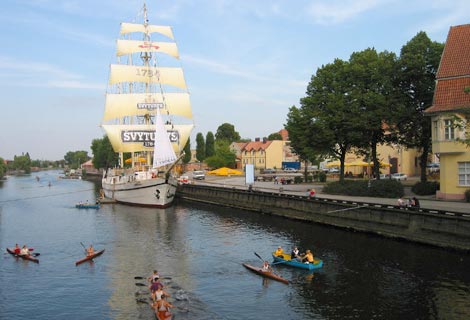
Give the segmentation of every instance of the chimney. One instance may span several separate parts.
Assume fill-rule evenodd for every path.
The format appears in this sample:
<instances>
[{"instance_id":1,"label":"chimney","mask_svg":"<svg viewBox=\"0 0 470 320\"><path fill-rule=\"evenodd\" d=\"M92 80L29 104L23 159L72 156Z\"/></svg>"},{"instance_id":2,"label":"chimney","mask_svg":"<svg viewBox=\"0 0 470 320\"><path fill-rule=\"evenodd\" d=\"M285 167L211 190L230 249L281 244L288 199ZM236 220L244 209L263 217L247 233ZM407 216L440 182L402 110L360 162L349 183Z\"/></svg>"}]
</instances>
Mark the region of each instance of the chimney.
<instances>
[{"instance_id":1,"label":"chimney","mask_svg":"<svg viewBox=\"0 0 470 320\"><path fill-rule=\"evenodd\" d=\"M258 138L257 136L255 139L255 142L259 142L260 140L259 136Z\"/></svg>"},{"instance_id":2,"label":"chimney","mask_svg":"<svg viewBox=\"0 0 470 320\"><path fill-rule=\"evenodd\" d=\"M263 143L265 144L267 142L267 138L265 137L263 137Z\"/></svg>"}]
</instances>

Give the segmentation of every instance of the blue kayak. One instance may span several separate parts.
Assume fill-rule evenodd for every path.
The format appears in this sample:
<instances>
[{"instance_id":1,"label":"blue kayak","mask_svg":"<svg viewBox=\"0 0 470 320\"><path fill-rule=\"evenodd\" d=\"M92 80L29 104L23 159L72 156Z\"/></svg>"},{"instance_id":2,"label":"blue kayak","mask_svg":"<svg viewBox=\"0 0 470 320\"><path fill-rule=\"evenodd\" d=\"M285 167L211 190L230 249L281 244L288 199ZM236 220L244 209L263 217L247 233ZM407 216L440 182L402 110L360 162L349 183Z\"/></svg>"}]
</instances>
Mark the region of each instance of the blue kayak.
<instances>
[{"instance_id":1,"label":"blue kayak","mask_svg":"<svg viewBox=\"0 0 470 320\"><path fill-rule=\"evenodd\" d=\"M302 262L295 260L291 260L291 258L290 254L284 254L277 256L276 257L273 252L272 256L273 254L274 263L278 265L285 265L298 268L310 270L318 269L322 267L324 262L320 259L314 259L314 263Z\"/></svg>"}]
</instances>

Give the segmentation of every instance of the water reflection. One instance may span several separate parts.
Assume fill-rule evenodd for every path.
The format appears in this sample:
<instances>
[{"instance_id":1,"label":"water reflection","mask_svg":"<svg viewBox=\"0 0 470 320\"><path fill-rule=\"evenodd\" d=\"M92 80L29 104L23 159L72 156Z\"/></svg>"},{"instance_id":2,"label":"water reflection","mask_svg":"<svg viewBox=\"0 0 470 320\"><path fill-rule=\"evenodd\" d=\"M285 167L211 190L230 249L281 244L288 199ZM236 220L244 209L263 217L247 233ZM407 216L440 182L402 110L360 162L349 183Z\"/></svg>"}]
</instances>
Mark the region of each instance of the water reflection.
<instances>
[{"instance_id":1,"label":"water reflection","mask_svg":"<svg viewBox=\"0 0 470 320\"><path fill-rule=\"evenodd\" d=\"M171 295L171 302L179 307L174 310L177 319L258 319L262 317L277 319L331 319L360 318L419 319L426 318L459 319L470 313L470 263L468 255L316 225L297 222L240 210L180 202L173 207L161 210L123 206L115 204L105 205L99 210L79 210L73 207L78 201L93 200L99 192L99 184L85 181L59 179L52 173L39 173L39 182L33 176L13 177L0 184L0 241L2 249L17 242L31 244L42 254L40 266L5 256L0 261L0 319L23 319L34 313L34 319L152 319L145 279L153 269L158 269ZM263 278L244 269L242 263L261 264L254 251L266 260L278 245L287 248L298 246L301 250L312 249L315 256L325 261L322 269L310 271L275 264L274 271L290 281L289 285ZM84 255L80 242L94 244L95 248L106 248L106 252L92 263L85 263L75 268L74 262ZM28 286L20 286L10 279L28 279Z\"/></svg>"}]
</instances>

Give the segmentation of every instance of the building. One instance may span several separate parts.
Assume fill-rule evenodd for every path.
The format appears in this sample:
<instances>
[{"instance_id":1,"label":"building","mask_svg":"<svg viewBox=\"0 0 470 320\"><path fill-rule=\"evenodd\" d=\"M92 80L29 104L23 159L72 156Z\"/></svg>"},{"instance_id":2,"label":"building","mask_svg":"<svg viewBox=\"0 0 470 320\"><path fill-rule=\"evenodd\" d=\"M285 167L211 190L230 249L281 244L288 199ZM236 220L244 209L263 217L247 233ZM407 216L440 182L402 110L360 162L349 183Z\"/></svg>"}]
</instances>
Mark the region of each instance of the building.
<instances>
[{"instance_id":1,"label":"building","mask_svg":"<svg viewBox=\"0 0 470 320\"><path fill-rule=\"evenodd\" d=\"M290 141L288 141L288 134L287 130L283 129L279 131L282 140L267 140L267 138L255 138L255 141L249 142L233 142L230 146L230 150L235 153L237 161L237 169L243 170L247 164L253 164L255 169L258 170L269 168L278 169L282 169L282 162L294 162L298 161L298 157L292 150L290 146Z\"/></svg>"},{"instance_id":2,"label":"building","mask_svg":"<svg viewBox=\"0 0 470 320\"><path fill-rule=\"evenodd\" d=\"M469 135L470 105L470 24L455 26L450 28L436 78L436 83L433 101L433 105L424 112L431 117L432 133L432 152L439 156L440 162L440 191L437 192L436 197L442 199L463 199L465 190L470 189L470 147L458 140L468 139Z\"/></svg>"}]
</instances>

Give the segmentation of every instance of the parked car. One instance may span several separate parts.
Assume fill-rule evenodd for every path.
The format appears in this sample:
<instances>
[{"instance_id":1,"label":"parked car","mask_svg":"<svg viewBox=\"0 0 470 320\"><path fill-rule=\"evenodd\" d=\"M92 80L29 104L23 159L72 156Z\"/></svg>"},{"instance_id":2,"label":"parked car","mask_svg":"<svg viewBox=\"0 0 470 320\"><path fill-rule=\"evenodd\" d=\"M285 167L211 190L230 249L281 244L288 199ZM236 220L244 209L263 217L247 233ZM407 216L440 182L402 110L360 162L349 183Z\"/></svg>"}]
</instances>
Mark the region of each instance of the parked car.
<instances>
[{"instance_id":1,"label":"parked car","mask_svg":"<svg viewBox=\"0 0 470 320\"><path fill-rule=\"evenodd\" d=\"M205 178L205 172L203 171L193 171L193 172L192 176L194 180L204 180Z\"/></svg>"},{"instance_id":2,"label":"parked car","mask_svg":"<svg viewBox=\"0 0 470 320\"><path fill-rule=\"evenodd\" d=\"M330 173L339 173L339 169L337 168L331 168L327 171Z\"/></svg>"},{"instance_id":3,"label":"parked car","mask_svg":"<svg viewBox=\"0 0 470 320\"><path fill-rule=\"evenodd\" d=\"M430 173L431 172L439 172L440 168L440 163L430 163L426 166Z\"/></svg>"},{"instance_id":4,"label":"parked car","mask_svg":"<svg viewBox=\"0 0 470 320\"><path fill-rule=\"evenodd\" d=\"M402 180L407 180L408 176L406 174L402 173L396 173L392 174L392 179L395 180L401 181Z\"/></svg>"},{"instance_id":5,"label":"parked car","mask_svg":"<svg viewBox=\"0 0 470 320\"><path fill-rule=\"evenodd\" d=\"M189 177L185 175L181 176L178 179L178 183L181 184L189 184Z\"/></svg>"},{"instance_id":6,"label":"parked car","mask_svg":"<svg viewBox=\"0 0 470 320\"><path fill-rule=\"evenodd\" d=\"M276 170L271 168L265 168L263 171L264 174L272 174L276 173Z\"/></svg>"},{"instance_id":7,"label":"parked car","mask_svg":"<svg viewBox=\"0 0 470 320\"><path fill-rule=\"evenodd\" d=\"M286 172L297 172L297 169L289 167L288 167L283 170Z\"/></svg>"}]
</instances>

